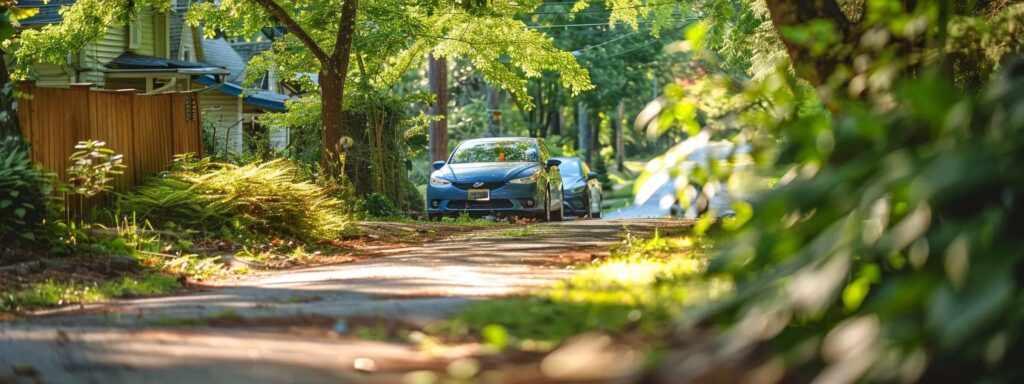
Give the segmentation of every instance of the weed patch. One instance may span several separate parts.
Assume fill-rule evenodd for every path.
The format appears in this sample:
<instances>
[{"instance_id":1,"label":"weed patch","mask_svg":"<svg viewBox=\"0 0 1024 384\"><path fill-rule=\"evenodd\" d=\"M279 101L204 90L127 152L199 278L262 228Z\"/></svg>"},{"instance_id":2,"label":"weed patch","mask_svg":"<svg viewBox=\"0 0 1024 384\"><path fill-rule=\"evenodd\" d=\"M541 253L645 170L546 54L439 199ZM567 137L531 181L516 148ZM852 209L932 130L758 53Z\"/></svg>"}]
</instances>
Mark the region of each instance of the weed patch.
<instances>
[{"instance_id":1,"label":"weed patch","mask_svg":"<svg viewBox=\"0 0 1024 384\"><path fill-rule=\"evenodd\" d=\"M180 282L176 277L160 274L152 274L140 278L126 277L120 280L102 283L95 283L91 284L71 282L60 282L51 280L8 292L0 293L0 310L11 311L43 307L49 307L69 304L90 303L131 296L165 294L174 292L183 288Z\"/></svg>"}]
</instances>

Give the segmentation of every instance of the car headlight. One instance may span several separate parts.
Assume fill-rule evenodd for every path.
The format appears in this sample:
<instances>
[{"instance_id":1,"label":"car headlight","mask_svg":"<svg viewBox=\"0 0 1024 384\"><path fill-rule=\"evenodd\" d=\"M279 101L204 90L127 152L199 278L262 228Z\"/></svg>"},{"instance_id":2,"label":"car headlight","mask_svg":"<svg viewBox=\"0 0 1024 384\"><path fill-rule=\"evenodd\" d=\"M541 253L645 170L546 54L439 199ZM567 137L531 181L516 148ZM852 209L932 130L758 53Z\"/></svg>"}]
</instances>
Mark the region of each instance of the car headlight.
<instances>
[{"instance_id":1,"label":"car headlight","mask_svg":"<svg viewBox=\"0 0 1024 384\"><path fill-rule=\"evenodd\" d=\"M539 180L540 176L540 172L537 172L529 176L523 177L510 180L509 183L514 184L531 184L535 183Z\"/></svg>"},{"instance_id":2,"label":"car headlight","mask_svg":"<svg viewBox=\"0 0 1024 384\"><path fill-rule=\"evenodd\" d=\"M451 185L451 182L445 179L435 176L432 175L430 178L430 184L433 186L441 187L443 186L447 186Z\"/></svg>"}]
</instances>

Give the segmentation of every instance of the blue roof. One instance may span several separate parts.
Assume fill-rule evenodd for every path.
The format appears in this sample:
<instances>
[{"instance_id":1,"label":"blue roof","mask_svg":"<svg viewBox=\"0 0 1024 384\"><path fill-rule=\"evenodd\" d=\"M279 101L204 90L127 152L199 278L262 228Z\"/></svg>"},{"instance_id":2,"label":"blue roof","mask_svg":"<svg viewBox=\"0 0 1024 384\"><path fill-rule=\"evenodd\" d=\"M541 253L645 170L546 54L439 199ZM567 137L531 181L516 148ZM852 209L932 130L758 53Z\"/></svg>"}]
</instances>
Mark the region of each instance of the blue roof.
<instances>
[{"instance_id":1,"label":"blue roof","mask_svg":"<svg viewBox=\"0 0 1024 384\"><path fill-rule=\"evenodd\" d=\"M279 111L286 111L285 101L289 98L287 96L273 92L265 91L260 91L254 94L246 94L244 88L238 84L230 83L225 83L214 89L223 93L234 96L242 96L244 102L261 108ZM196 81L203 85L212 86L220 84L213 76L207 75L196 77Z\"/></svg>"},{"instance_id":2,"label":"blue roof","mask_svg":"<svg viewBox=\"0 0 1024 384\"><path fill-rule=\"evenodd\" d=\"M61 6L69 6L74 4L77 0L22 0L18 2L18 7L27 9L32 8L39 9L39 14L19 22L24 25L53 23L62 21L62 17L59 13Z\"/></svg>"}]
</instances>

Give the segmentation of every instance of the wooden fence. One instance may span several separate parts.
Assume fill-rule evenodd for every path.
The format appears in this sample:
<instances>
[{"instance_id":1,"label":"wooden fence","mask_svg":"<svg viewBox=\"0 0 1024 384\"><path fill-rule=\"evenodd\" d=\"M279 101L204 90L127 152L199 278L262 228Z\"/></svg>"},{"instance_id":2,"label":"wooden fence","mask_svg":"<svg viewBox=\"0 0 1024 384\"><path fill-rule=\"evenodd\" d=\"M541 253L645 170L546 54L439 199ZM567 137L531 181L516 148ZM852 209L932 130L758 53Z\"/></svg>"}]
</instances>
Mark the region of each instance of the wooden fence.
<instances>
[{"instance_id":1,"label":"wooden fence","mask_svg":"<svg viewBox=\"0 0 1024 384\"><path fill-rule=\"evenodd\" d=\"M75 143L89 139L104 141L111 150L124 155L125 173L114 178L114 190L123 191L142 183L145 177L165 169L175 154L188 153L203 154L198 99L194 93L174 93L154 95L140 95L134 90L112 91L90 89L91 84L76 84L67 89L37 87L30 83L21 83L18 88L29 96L19 100L18 112L23 135L32 143L32 158L65 180L69 157L75 150Z\"/></svg>"}]
</instances>

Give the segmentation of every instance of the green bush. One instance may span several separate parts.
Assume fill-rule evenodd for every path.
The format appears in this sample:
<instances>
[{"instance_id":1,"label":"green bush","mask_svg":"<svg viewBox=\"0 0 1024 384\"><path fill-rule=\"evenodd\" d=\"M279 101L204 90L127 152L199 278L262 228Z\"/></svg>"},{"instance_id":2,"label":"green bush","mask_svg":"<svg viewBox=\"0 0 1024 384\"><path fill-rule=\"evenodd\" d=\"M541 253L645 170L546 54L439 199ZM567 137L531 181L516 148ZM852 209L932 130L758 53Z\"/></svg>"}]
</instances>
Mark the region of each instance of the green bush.
<instances>
[{"instance_id":1,"label":"green bush","mask_svg":"<svg viewBox=\"0 0 1024 384\"><path fill-rule=\"evenodd\" d=\"M362 206L364 212L373 217L385 217L393 215L395 212L395 208L391 201L385 196L379 193L373 193L366 198Z\"/></svg>"},{"instance_id":2,"label":"green bush","mask_svg":"<svg viewBox=\"0 0 1024 384\"><path fill-rule=\"evenodd\" d=\"M285 236L314 241L335 239L352 229L346 211L346 203L330 196L326 190L298 176L299 167L291 161L282 159L239 166L181 157L170 171L148 181L140 188L120 199L118 207L121 212L135 212L140 220L147 220L157 226L174 226L204 231L208 233L223 232L276 236Z\"/></svg>"},{"instance_id":3,"label":"green bush","mask_svg":"<svg viewBox=\"0 0 1024 384\"><path fill-rule=\"evenodd\" d=\"M424 197L413 183L406 179L402 181L400 199L396 204L396 208L403 213L411 214L424 213L426 204Z\"/></svg>"},{"instance_id":4,"label":"green bush","mask_svg":"<svg viewBox=\"0 0 1024 384\"><path fill-rule=\"evenodd\" d=\"M35 243L43 229L43 225L47 215L47 202L52 191L51 179L42 169L34 165L29 155L29 146L18 137L8 137L0 141L0 219L0 244L20 246L25 242Z\"/></svg>"}]
</instances>

